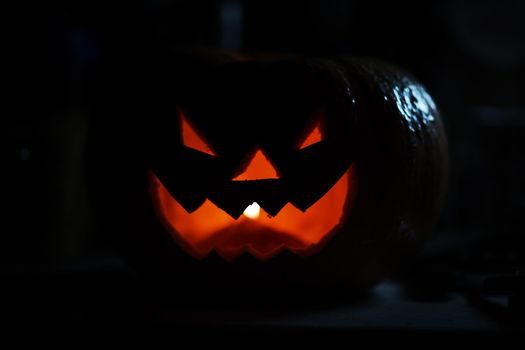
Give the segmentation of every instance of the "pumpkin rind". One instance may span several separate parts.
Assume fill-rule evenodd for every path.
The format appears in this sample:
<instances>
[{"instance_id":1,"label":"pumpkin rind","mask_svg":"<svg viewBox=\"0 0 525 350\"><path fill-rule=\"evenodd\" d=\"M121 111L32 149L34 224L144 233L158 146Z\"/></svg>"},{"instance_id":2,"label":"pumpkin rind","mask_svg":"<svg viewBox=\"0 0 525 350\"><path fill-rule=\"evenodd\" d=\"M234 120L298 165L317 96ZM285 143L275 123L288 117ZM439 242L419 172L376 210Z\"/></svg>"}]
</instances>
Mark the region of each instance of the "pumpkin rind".
<instances>
[{"instance_id":1,"label":"pumpkin rind","mask_svg":"<svg viewBox=\"0 0 525 350\"><path fill-rule=\"evenodd\" d=\"M116 69L114 78L105 90L91 125L88 153L88 176L91 196L101 233L138 269L176 284L180 290L205 290L207 286L215 286L228 294L233 290L273 290L277 295L284 286L299 286L304 289L347 287L352 290L368 288L387 276L418 248L431 232L440 210L446 185L447 171L446 141L443 126L433 101L422 85L409 75L389 65L375 61L347 58L321 59L291 58L276 59L252 58L239 60L237 56L206 54L163 55L157 67L140 70L138 82L123 70ZM165 149L162 154L153 152L159 137L167 135L157 122L171 100L197 100L211 95L198 90L221 85L222 81L208 80L213 69L224 64L232 65L246 61L261 62L272 69L273 65L322 76L321 83L330 85L339 92L326 97L336 111L350 120L351 130L345 130L349 147L340 150L333 158L351 155L359 183L359 190L352 208L348 208L345 222L316 253L303 257L286 250L263 262L245 253L230 263L212 252L205 259L197 260L185 252L173 239L157 217L148 192L148 171L159 166L169 154ZM189 193L183 196L185 208L196 209L203 203L204 196ZM322 177L324 169L312 169L318 179ZM244 69L248 75L254 68L248 64ZM178 168L189 167L195 164L178 164ZM161 108L154 104L163 100ZM314 199L320 195L312 193Z\"/></svg>"}]
</instances>

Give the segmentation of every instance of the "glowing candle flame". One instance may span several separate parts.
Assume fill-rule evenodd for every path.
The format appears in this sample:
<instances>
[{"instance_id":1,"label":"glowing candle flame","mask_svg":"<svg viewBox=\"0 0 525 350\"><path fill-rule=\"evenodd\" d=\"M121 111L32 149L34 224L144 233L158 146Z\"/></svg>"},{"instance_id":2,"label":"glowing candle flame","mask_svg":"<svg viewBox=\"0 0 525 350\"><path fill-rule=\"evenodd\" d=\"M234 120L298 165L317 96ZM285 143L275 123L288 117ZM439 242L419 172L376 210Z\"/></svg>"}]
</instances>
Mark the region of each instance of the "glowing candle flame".
<instances>
[{"instance_id":1,"label":"glowing candle flame","mask_svg":"<svg viewBox=\"0 0 525 350\"><path fill-rule=\"evenodd\" d=\"M245 216L251 219L256 219L259 217L260 213L260 206L255 202L253 203L247 207L243 213Z\"/></svg>"}]
</instances>

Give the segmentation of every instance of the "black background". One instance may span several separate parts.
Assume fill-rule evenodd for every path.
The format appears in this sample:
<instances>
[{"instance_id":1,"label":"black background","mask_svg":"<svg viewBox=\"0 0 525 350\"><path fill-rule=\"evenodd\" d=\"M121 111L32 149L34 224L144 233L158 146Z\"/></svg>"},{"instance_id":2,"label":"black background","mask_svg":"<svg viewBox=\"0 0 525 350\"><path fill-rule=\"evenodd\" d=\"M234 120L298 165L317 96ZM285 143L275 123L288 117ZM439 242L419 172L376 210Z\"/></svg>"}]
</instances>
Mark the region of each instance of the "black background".
<instances>
[{"instance_id":1,"label":"black background","mask_svg":"<svg viewBox=\"0 0 525 350\"><path fill-rule=\"evenodd\" d=\"M422 256L423 266L431 265L431 270L511 274L523 268L525 212L525 26L525 3L518 1L360 1L327 0L283 1L179 1L138 1L16 2L3 10L4 24L2 79L3 93L1 152L2 160L2 233L0 237L0 260L2 273L11 276L52 266L104 265L113 255L103 240L94 238L95 227L85 185L84 151L92 101L98 84L104 84L103 68L108 61L133 60L147 54L148 45L154 42L176 45L215 47L252 52L281 52L325 56L340 54L376 57L390 61L410 71L421 80L435 99L444 119L450 143L451 173L449 193L444 211L433 239Z\"/></svg>"}]
</instances>

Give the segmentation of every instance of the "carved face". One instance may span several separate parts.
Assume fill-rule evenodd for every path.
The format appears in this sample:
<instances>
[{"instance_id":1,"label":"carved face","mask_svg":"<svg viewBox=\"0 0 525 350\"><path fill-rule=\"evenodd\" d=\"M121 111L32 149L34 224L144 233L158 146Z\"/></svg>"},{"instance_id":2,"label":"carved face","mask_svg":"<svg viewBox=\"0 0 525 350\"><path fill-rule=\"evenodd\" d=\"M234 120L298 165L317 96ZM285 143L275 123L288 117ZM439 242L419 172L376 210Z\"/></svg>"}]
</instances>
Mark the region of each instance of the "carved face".
<instances>
[{"instance_id":1,"label":"carved face","mask_svg":"<svg viewBox=\"0 0 525 350\"><path fill-rule=\"evenodd\" d=\"M350 98L347 90L341 88L321 72L297 66L267 66L263 64L238 63L217 68L208 85L188 86L188 96L199 96L199 100L183 97L169 109L172 114L162 126L153 151L153 163L149 173L150 194L158 215L177 243L188 253L197 258L203 258L213 250L227 260L232 260L246 251L261 260L266 260L285 249L300 255L307 255L318 251L343 223L352 207L357 189L357 178L352 156ZM250 75L245 74L245 65L250 65Z\"/></svg>"}]
</instances>

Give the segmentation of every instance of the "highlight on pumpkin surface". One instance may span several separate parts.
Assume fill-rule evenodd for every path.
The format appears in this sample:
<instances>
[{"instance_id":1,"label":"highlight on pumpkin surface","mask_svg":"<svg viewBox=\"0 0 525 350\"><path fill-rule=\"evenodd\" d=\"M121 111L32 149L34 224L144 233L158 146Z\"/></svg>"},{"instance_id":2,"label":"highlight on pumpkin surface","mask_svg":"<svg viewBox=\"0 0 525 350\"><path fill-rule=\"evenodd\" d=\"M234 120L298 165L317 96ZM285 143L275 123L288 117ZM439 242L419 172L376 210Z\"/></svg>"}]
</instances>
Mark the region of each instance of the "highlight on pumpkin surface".
<instances>
[{"instance_id":1,"label":"highlight on pumpkin surface","mask_svg":"<svg viewBox=\"0 0 525 350\"><path fill-rule=\"evenodd\" d=\"M243 172L231 180L236 181L255 180L268 179L276 179L280 178L280 177L276 169L268 159L267 157L261 149L257 149L250 160Z\"/></svg>"},{"instance_id":2,"label":"highlight on pumpkin surface","mask_svg":"<svg viewBox=\"0 0 525 350\"><path fill-rule=\"evenodd\" d=\"M197 209L189 214L168 191L157 177L151 172L150 177L151 193L158 214L176 241L189 254L201 259L208 255L211 251L215 251L226 260L232 260L243 253L248 251L260 260L267 260L284 249L289 250L301 255L307 255L317 251L318 246L340 225L354 203L358 187L356 170L353 163L333 186L315 203L303 212L290 203L286 204L276 216L270 216L255 202L248 206L239 218L234 219L208 199Z\"/></svg>"},{"instance_id":3,"label":"highlight on pumpkin surface","mask_svg":"<svg viewBox=\"0 0 525 350\"><path fill-rule=\"evenodd\" d=\"M204 140L190 123L182 110L178 109L179 114L180 118L181 136L182 142L185 146L210 155L212 156L216 156L215 152L211 148Z\"/></svg>"}]
</instances>

